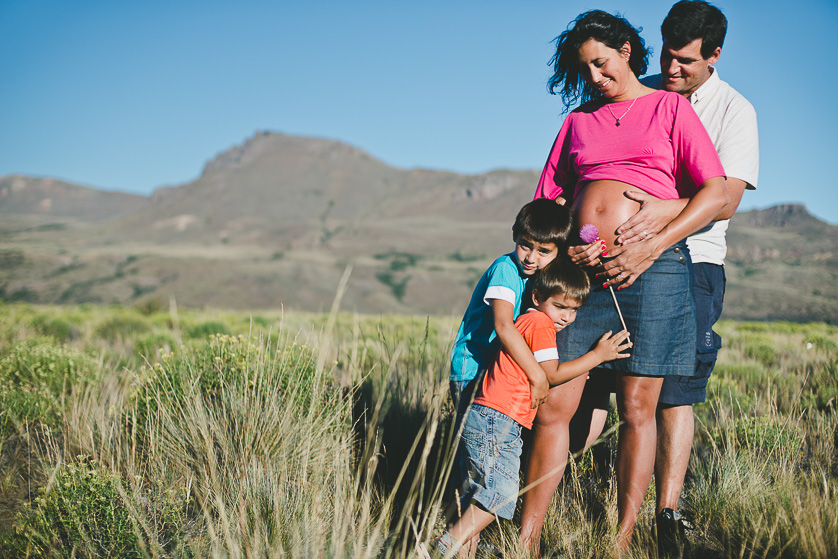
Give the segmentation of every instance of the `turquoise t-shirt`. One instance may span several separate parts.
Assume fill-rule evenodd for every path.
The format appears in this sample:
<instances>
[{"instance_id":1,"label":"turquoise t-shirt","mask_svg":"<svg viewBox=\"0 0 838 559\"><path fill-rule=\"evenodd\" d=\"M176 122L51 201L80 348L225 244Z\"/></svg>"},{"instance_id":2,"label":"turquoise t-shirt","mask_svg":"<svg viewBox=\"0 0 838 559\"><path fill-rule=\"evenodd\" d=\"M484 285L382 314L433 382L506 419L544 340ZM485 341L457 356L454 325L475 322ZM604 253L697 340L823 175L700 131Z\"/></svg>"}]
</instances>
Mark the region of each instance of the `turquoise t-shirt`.
<instances>
[{"instance_id":1,"label":"turquoise t-shirt","mask_svg":"<svg viewBox=\"0 0 838 559\"><path fill-rule=\"evenodd\" d=\"M513 321L519 314L527 277L522 274L514 252L497 259L480 278L474 291L459 328L456 340L451 353L450 381L468 381L474 379L480 370L488 368L497 351L496 336L493 314L490 299L499 299L511 302L514 310Z\"/></svg>"}]
</instances>

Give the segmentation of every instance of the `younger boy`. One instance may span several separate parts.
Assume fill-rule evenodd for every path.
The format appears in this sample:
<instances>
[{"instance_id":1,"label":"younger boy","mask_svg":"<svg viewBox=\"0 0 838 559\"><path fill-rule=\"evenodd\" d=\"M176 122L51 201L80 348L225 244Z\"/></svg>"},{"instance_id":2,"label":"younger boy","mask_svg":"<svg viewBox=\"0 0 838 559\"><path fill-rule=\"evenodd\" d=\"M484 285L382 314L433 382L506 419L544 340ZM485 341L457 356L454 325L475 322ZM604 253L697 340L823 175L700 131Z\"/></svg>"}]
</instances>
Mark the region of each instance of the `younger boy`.
<instances>
[{"instance_id":1,"label":"younger boy","mask_svg":"<svg viewBox=\"0 0 838 559\"><path fill-rule=\"evenodd\" d=\"M480 374L489 367L498 349L496 338L507 353L523 369L530 386L530 407L534 408L546 399L549 388L545 375L513 322L520 315L522 297L527 279L556 258L557 254L566 251L566 240L571 228L571 216L569 210L548 199L537 199L521 207L512 229L516 250L497 259L479 280L463 317L451 355L450 392L457 414L458 428L469 405Z\"/></svg>"},{"instance_id":2,"label":"younger boy","mask_svg":"<svg viewBox=\"0 0 838 559\"><path fill-rule=\"evenodd\" d=\"M529 379L515 360L504 347L498 354L482 381L476 398L465 419L461 440L461 445L468 462L468 487L461 502L464 513L453 527L436 541L437 552L442 556L450 556L456 550L467 557L464 547L476 546L476 536L497 517L512 519L515 510L519 487L519 473L522 444L521 428L531 429L537 409L531 409ZM612 336L610 331L605 333L591 351L576 359L559 364L555 334L575 321L577 309L585 302L590 290L588 275L580 268L563 257L544 268L533 280L532 300L536 307L521 315L514 324L539 363L550 385L557 385L577 377L606 361L630 356L620 352L629 349L628 332L623 331Z\"/></svg>"}]
</instances>

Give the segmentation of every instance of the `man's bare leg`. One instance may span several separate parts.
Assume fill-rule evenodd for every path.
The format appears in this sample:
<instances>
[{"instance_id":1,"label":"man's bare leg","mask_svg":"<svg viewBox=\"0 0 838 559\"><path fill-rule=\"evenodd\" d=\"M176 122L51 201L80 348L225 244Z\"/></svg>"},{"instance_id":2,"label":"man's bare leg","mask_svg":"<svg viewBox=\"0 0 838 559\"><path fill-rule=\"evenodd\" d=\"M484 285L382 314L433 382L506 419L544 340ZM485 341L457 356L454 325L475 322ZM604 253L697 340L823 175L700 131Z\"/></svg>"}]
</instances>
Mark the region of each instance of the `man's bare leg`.
<instances>
[{"instance_id":1,"label":"man's bare leg","mask_svg":"<svg viewBox=\"0 0 838 559\"><path fill-rule=\"evenodd\" d=\"M657 411L657 426L658 430L655 469L656 499L656 514L660 514L664 508L678 510L678 503L683 486L688 465L694 434L694 417L691 405L671 406L660 405Z\"/></svg>"}]
</instances>

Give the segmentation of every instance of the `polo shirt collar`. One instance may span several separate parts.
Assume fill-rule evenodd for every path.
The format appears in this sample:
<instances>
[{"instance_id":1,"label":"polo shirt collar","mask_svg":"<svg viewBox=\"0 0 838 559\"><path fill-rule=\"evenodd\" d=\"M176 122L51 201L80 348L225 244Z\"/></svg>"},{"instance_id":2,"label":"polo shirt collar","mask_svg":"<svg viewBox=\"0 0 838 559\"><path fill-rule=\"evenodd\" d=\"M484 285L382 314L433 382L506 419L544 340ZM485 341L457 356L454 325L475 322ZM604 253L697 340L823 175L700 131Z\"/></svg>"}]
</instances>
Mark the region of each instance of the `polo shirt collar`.
<instances>
[{"instance_id":1,"label":"polo shirt collar","mask_svg":"<svg viewBox=\"0 0 838 559\"><path fill-rule=\"evenodd\" d=\"M703 99L712 95L718 88L721 84L721 81L718 75L718 72L715 67L710 67L711 72L709 78L695 91L691 94L689 98L691 105L694 105L698 103Z\"/></svg>"}]
</instances>

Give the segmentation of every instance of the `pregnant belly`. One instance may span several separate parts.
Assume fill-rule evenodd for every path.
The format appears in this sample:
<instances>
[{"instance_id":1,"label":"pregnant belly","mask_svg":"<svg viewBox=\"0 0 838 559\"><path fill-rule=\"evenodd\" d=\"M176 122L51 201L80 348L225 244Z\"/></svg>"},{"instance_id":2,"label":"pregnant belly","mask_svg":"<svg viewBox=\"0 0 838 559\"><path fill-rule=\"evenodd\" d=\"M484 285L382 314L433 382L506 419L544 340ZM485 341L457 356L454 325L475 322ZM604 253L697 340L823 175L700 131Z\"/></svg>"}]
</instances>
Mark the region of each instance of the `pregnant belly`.
<instances>
[{"instance_id":1,"label":"pregnant belly","mask_svg":"<svg viewBox=\"0 0 838 559\"><path fill-rule=\"evenodd\" d=\"M575 197L572 207L578 228L586 224L593 224L598 228L600 238L606 243L607 251L615 247L616 229L637 212L640 208L640 204L624 196L626 190L639 190L628 184L617 181L605 180L598 180L587 183Z\"/></svg>"}]
</instances>

